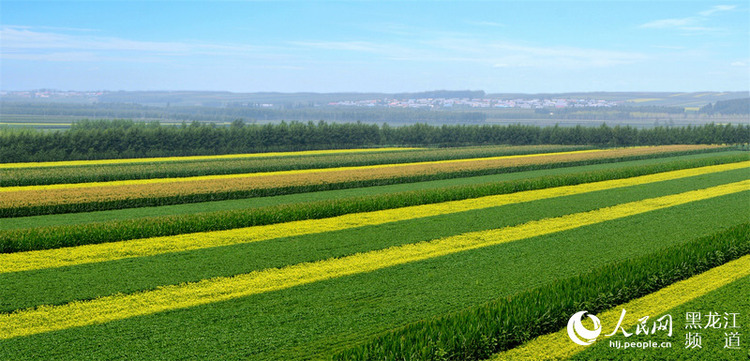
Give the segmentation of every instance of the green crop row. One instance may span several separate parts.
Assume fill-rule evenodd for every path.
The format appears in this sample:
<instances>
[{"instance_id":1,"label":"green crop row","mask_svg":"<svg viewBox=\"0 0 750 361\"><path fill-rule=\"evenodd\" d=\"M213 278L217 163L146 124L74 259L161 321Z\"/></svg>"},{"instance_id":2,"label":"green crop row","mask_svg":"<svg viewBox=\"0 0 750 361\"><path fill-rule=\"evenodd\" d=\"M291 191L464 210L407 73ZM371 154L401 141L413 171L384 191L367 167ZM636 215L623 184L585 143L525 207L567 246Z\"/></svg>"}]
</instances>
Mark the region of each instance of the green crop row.
<instances>
[{"instance_id":1,"label":"green crop row","mask_svg":"<svg viewBox=\"0 0 750 361\"><path fill-rule=\"evenodd\" d=\"M402 176L379 179L371 179L306 185L251 189L247 190L235 190L219 192L186 194L157 197L130 198L107 201L99 201L32 206L21 206L0 208L0 218L19 217L52 214L87 212L117 209L158 206L260 197L343 189L407 183L498 174L516 172L577 166L669 157L674 156L732 150L729 148L706 149L619 157L554 163L537 164L483 169Z\"/></svg>"},{"instance_id":2,"label":"green crop row","mask_svg":"<svg viewBox=\"0 0 750 361\"><path fill-rule=\"evenodd\" d=\"M750 223L744 223L707 237L703 237L678 246L673 246L649 255L614 263L586 274L566 279L444 316L414 323L378 336L362 344L341 352L334 356L334 360L480 360L497 352L510 349L543 334L556 331L564 327L570 315L581 310L596 313L645 295L671 284L750 253Z\"/></svg>"},{"instance_id":3,"label":"green crop row","mask_svg":"<svg viewBox=\"0 0 750 361\"><path fill-rule=\"evenodd\" d=\"M731 154L715 157L674 161L657 164L633 166L576 173L499 182L465 185L355 197L245 209L113 221L92 223L7 230L0 232L0 253L4 253L64 247L151 237L220 230L302 220L332 217L346 214L465 199L530 190L638 176L675 170L730 163L747 160L747 154Z\"/></svg>"},{"instance_id":4,"label":"green crop row","mask_svg":"<svg viewBox=\"0 0 750 361\"><path fill-rule=\"evenodd\" d=\"M234 159L181 161L149 163L71 166L57 167L0 169L0 186L18 186L111 181L120 180L164 178L280 171L302 169L326 168L431 161L556 152L590 149L594 147L545 145L543 146L495 146L452 148L438 148L389 152L298 156Z\"/></svg>"}]
</instances>

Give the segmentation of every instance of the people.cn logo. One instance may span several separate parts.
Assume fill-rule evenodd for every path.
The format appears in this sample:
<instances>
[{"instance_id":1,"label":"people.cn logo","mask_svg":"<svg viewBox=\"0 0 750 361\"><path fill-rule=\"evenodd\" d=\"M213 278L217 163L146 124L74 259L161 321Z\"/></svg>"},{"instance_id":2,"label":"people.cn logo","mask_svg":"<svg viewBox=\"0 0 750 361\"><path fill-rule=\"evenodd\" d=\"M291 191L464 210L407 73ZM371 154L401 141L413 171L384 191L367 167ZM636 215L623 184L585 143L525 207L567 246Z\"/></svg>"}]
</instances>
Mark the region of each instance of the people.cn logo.
<instances>
[{"instance_id":1,"label":"people.cn logo","mask_svg":"<svg viewBox=\"0 0 750 361\"><path fill-rule=\"evenodd\" d=\"M582 318L588 311L581 311L574 314L570 319L567 326L567 331L570 338L575 343L583 346L587 346L592 344L600 334L602 331L601 322L596 316L589 314L588 317L594 322L594 329L590 330L585 327L582 322Z\"/></svg>"}]
</instances>

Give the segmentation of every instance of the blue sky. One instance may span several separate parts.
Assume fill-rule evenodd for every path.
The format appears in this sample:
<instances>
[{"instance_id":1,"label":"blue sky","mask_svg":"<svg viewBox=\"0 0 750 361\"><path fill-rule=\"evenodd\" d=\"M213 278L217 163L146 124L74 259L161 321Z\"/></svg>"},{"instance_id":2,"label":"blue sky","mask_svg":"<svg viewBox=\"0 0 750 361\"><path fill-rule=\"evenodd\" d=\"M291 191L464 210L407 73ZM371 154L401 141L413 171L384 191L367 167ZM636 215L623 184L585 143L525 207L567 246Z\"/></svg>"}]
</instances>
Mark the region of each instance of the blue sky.
<instances>
[{"instance_id":1,"label":"blue sky","mask_svg":"<svg viewBox=\"0 0 750 361\"><path fill-rule=\"evenodd\" d=\"M443 89L533 93L585 91L733 91L750 89L750 15L747 1L361 1L207 1L13 1L0 1L0 90L51 88L65 90L224 90L238 92L274 91L287 92L399 92Z\"/></svg>"}]
</instances>

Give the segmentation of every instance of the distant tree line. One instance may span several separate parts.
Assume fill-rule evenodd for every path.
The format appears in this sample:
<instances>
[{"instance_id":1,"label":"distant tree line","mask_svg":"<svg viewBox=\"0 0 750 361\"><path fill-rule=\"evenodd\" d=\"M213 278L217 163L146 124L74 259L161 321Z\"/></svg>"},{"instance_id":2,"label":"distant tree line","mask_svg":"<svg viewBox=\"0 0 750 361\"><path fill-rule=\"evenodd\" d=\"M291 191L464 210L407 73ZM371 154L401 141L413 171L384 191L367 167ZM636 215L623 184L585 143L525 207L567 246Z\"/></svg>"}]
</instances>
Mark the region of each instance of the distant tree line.
<instances>
[{"instance_id":1,"label":"distant tree line","mask_svg":"<svg viewBox=\"0 0 750 361\"><path fill-rule=\"evenodd\" d=\"M640 129L627 126L571 127L541 127L525 125L451 125L435 126L420 124L397 127L359 123L296 122L264 125L246 124L241 120L234 121L231 126L221 127L194 122L180 126L165 126L155 122L145 123L128 120L98 121L77 121L68 131L44 131L29 129L0 129L0 162L14 162L194 155L364 147L396 145L401 146L451 146L505 144L517 145L540 144L567 144L611 146L686 144L746 143L750 140L750 125L708 125L681 127L659 127Z\"/></svg>"},{"instance_id":2,"label":"distant tree line","mask_svg":"<svg viewBox=\"0 0 750 361\"><path fill-rule=\"evenodd\" d=\"M736 99L723 101L718 101L713 104L710 103L700 109L701 113L711 114L734 115L732 114L746 115L750 114L750 98L744 98L740 99Z\"/></svg>"}]
</instances>

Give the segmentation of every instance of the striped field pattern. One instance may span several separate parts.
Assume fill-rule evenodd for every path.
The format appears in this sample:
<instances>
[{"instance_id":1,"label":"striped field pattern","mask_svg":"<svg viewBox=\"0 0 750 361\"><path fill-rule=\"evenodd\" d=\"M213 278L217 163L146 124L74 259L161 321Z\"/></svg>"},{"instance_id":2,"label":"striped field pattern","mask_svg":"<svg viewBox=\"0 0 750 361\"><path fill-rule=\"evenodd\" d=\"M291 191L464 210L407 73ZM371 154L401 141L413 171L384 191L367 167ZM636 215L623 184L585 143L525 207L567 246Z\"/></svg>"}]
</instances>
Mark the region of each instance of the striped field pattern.
<instances>
[{"instance_id":1,"label":"striped field pattern","mask_svg":"<svg viewBox=\"0 0 750 361\"><path fill-rule=\"evenodd\" d=\"M500 332L506 319L500 319L495 334L478 332L479 322L458 321L457 315L498 302L532 302L524 295L536 297L535 303L522 303L518 310L550 310L549 318L558 321L571 315L555 313L553 286L572 281L573 289L588 290L589 285L575 280L591 272L610 268L626 276L643 271L625 263L685 245L684 254L692 255L692 241L750 223L750 171L750 158L728 149L739 158L730 161L663 170L570 185L557 184L506 193L385 207L322 218L278 221L255 226L63 247L54 243L47 249L0 253L0 309L0 359L285 359L403 359L402 349L413 359L477 360L491 356L493 360L569 359L582 351L549 319L522 336ZM679 146L581 150L480 158L233 174L7 187L0 187L0 208L24 207L216 193L260 188L320 184L537 165L672 154L684 151L716 151L717 147ZM713 258L703 263L721 265L647 295L620 299L604 291L597 298L619 300L597 316L610 325L623 307L633 314L661 314L750 274L750 238L740 235L736 245L730 242L700 243ZM70 166L100 163L60 162L12 166L19 169ZM317 156L354 150L269 154L265 157ZM430 322L445 318L452 332L445 332ZM140 161L166 163L190 159L160 158ZM107 160L100 164L135 163L139 160ZM192 157L207 162L224 158ZM487 321L496 314L480 313ZM225 158L241 158L255 155L232 155Z\"/></svg>"},{"instance_id":2,"label":"striped field pattern","mask_svg":"<svg viewBox=\"0 0 750 361\"><path fill-rule=\"evenodd\" d=\"M78 161L70 165L59 165L55 162L46 163L38 167L21 167L9 168L13 164L0 164L0 187L117 181L122 180L190 177L195 176L271 172L289 170L408 163L457 159L465 159L582 150L593 148L584 146L531 145L518 147L504 146L483 146L452 148L380 148L376 150L328 151L248 154L218 156L186 157L96 161Z\"/></svg>"},{"instance_id":3,"label":"striped field pattern","mask_svg":"<svg viewBox=\"0 0 750 361\"><path fill-rule=\"evenodd\" d=\"M0 169L34 168L57 167L82 166L90 166L114 164L130 164L164 162L183 162L201 160L241 159L246 158L277 157L332 154L353 153L378 152L399 151L419 149L420 148L405 148L379 148L357 149L324 150L289 152L279 152L236 154L220 155L169 157L146 158L111 159L97 160L64 161L46 162L6 163L0 163Z\"/></svg>"},{"instance_id":4,"label":"striped field pattern","mask_svg":"<svg viewBox=\"0 0 750 361\"><path fill-rule=\"evenodd\" d=\"M0 208L24 207L124 200L128 199L162 197L271 188L300 186L344 182L352 182L408 176L415 176L445 172L463 172L472 170L578 161L597 159L613 158L707 148L706 146L661 146L659 147L642 147L605 150L589 150L548 154L539 154L486 158L354 167L296 170L266 173L240 174L142 180L65 184L37 186L1 187L0 192L4 195L0 201Z\"/></svg>"},{"instance_id":5,"label":"striped field pattern","mask_svg":"<svg viewBox=\"0 0 750 361\"><path fill-rule=\"evenodd\" d=\"M566 230L704 199L750 190L750 180L706 189L629 203L588 212L530 222L518 226L489 231L470 233L444 239L392 248L307 264L292 265L281 269L269 270L227 278L211 279L192 284L164 287L153 291L124 296L105 297L93 301L72 303L65 306L47 307L7 315L0 318L0 335L7 338L105 322L157 312L183 308L287 288L312 282L359 273L469 250Z\"/></svg>"},{"instance_id":6,"label":"striped field pattern","mask_svg":"<svg viewBox=\"0 0 750 361\"><path fill-rule=\"evenodd\" d=\"M130 180L106 182L100 182L46 185L34 186L2 187L0 192L12 192L46 190L73 189L107 187L134 185L150 185L166 183L172 184L186 182L211 181L272 176L288 176L293 175L344 172L390 168L397 169L401 167L426 166L438 166L442 164L469 163L483 161L510 160L508 159L541 157L553 155L572 155L601 152L606 150L589 150L555 153L548 153L481 158L449 160L426 162L394 164L360 166L356 167L347 167L316 169L307 169L272 172L266 172L243 174L234 174L171 178L164 178L141 180Z\"/></svg>"},{"instance_id":7,"label":"striped field pattern","mask_svg":"<svg viewBox=\"0 0 750 361\"><path fill-rule=\"evenodd\" d=\"M637 185L730 170L750 168L750 161L676 171L623 179L560 187L448 202L345 215L337 217L317 220L308 220L231 230L142 239L113 243L109 243L67 248L4 254L0 254L0 273L15 272L137 257L253 242L277 238L335 231L350 228L387 223L451 213L455 213L551 198Z\"/></svg>"}]
</instances>

